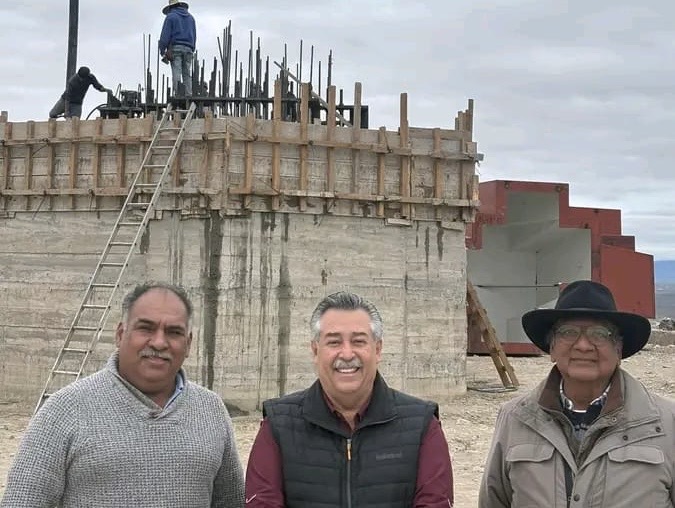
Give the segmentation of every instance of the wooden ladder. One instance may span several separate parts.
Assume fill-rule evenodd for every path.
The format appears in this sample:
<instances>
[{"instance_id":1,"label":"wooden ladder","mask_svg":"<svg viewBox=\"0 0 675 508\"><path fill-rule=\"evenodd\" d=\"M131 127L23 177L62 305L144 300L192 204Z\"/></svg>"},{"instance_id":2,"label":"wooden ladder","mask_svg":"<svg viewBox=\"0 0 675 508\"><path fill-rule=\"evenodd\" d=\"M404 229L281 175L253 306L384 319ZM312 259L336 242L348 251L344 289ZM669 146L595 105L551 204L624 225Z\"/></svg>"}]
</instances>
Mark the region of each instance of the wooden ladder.
<instances>
[{"instance_id":1,"label":"wooden ladder","mask_svg":"<svg viewBox=\"0 0 675 508\"><path fill-rule=\"evenodd\" d=\"M47 379L35 409L36 413L46 399L61 388L82 376L86 365L100 339L107 321L113 299L132 256L153 214L166 180L197 107L193 102L187 110L173 109L170 104L158 123L153 137L138 171L132 179L127 196L83 296L82 300ZM168 138L161 135L168 134Z\"/></svg>"},{"instance_id":2,"label":"wooden ladder","mask_svg":"<svg viewBox=\"0 0 675 508\"><path fill-rule=\"evenodd\" d=\"M519 382L497 337L495 330L490 321L486 311L479 299L475 288L471 282L467 279L467 316L469 327L476 326L480 332L481 338L486 346L501 379L503 386L507 388L515 388L519 386Z\"/></svg>"}]
</instances>

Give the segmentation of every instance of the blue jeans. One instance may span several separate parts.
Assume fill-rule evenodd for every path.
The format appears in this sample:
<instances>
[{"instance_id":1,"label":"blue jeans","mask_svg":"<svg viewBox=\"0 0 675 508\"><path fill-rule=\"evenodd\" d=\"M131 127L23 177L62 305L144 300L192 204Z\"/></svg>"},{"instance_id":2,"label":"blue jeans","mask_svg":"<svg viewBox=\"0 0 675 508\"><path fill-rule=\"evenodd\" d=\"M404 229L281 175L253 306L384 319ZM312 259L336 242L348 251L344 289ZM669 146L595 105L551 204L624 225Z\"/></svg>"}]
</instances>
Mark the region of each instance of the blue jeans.
<instances>
[{"instance_id":1,"label":"blue jeans","mask_svg":"<svg viewBox=\"0 0 675 508\"><path fill-rule=\"evenodd\" d=\"M172 94L175 96L192 96L192 73L193 51L190 47L176 44L171 46L171 50L173 55L173 60L171 61L172 77ZM181 82L184 88L183 93L178 89Z\"/></svg>"}]
</instances>

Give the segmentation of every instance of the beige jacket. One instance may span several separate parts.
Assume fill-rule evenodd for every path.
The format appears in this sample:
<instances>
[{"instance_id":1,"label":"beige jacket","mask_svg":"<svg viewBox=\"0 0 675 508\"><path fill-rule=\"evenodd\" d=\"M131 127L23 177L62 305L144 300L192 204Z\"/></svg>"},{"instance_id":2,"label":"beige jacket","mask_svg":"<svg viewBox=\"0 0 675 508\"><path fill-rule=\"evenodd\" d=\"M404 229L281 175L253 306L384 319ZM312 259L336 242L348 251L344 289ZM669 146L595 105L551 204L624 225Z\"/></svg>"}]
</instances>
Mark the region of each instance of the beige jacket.
<instances>
[{"instance_id":1,"label":"beige jacket","mask_svg":"<svg viewBox=\"0 0 675 508\"><path fill-rule=\"evenodd\" d=\"M588 430L578 448L567 443L573 443L571 422L563 415L559 397L560 372L554 367L546 380L530 393L506 403L500 410L479 493L479 508L566 508L565 462L569 465L573 480L569 507L574 508L675 508L675 401L651 394L636 380L620 368L615 373L607 400L599 417Z\"/></svg>"}]
</instances>

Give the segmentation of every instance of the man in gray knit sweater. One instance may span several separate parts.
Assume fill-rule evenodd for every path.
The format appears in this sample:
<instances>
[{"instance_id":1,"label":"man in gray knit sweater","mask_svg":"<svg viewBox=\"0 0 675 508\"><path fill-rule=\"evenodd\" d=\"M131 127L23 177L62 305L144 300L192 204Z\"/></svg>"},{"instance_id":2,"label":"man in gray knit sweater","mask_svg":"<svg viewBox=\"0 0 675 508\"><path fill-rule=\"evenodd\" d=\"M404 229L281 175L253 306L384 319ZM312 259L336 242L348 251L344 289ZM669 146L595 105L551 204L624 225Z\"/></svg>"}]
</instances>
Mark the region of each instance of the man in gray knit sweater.
<instances>
[{"instance_id":1,"label":"man in gray knit sweater","mask_svg":"<svg viewBox=\"0 0 675 508\"><path fill-rule=\"evenodd\" d=\"M204 508L209 507L238 508L244 505L243 471L238 455L230 417L220 397L187 379L182 365L189 352L191 340L190 324L192 306L183 289L171 285L156 284L137 286L123 301L123 319L116 331L117 350L103 369L62 389L47 400L30 422L8 476L7 484L0 508L94 507L99 508L141 507L146 508Z\"/></svg>"}]
</instances>

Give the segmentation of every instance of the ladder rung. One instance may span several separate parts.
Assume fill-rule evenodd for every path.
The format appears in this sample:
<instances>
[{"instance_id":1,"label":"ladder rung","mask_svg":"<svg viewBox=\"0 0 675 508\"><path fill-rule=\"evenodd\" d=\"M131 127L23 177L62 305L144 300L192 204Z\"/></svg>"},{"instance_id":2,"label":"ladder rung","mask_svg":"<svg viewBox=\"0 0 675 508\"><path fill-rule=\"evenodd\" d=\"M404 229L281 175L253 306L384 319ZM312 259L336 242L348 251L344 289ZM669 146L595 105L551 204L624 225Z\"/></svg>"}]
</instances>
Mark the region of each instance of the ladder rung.
<instances>
[{"instance_id":1,"label":"ladder rung","mask_svg":"<svg viewBox=\"0 0 675 508\"><path fill-rule=\"evenodd\" d=\"M79 372L73 371L59 370L55 370L54 369L53 374L70 375L76 376L79 375Z\"/></svg>"},{"instance_id":2,"label":"ladder rung","mask_svg":"<svg viewBox=\"0 0 675 508\"><path fill-rule=\"evenodd\" d=\"M85 349L73 348L63 348L64 353L65 352L78 353L85 354L89 353L89 350Z\"/></svg>"},{"instance_id":3,"label":"ladder rung","mask_svg":"<svg viewBox=\"0 0 675 508\"><path fill-rule=\"evenodd\" d=\"M152 147L154 149L160 150L158 149L173 149L174 145L157 145Z\"/></svg>"},{"instance_id":4,"label":"ladder rung","mask_svg":"<svg viewBox=\"0 0 675 508\"><path fill-rule=\"evenodd\" d=\"M73 325L73 330L84 331L97 331L98 329L98 327L90 326L85 326L75 325L74 327Z\"/></svg>"},{"instance_id":5,"label":"ladder rung","mask_svg":"<svg viewBox=\"0 0 675 508\"><path fill-rule=\"evenodd\" d=\"M166 166L166 164L146 164L142 167L145 168L162 168ZM152 185L154 185L153 183Z\"/></svg>"},{"instance_id":6,"label":"ladder rung","mask_svg":"<svg viewBox=\"0 0 675 508\"><path fill-rule=\"evenodd\" d=\"M138 208L142 208L146 207L150 205L150 203L140 202L131 202L127 204L130 207Z\"/></svg>"},{"instance_id":7,"label":"ladder rung","mask_svg":"<svg viewBox=\"0 0 675 508\"><path fill-rule=\"evenodd\" d=\"M137 183L135 186L135 187L140 188L153 188L157 186L157 184L155 183Z\"/></svg>"},{"instance_id":8,"label":"ladder rung","mask_svg":"<svg viewBox=\"0 0 675 508\"><path fill-rule=\"evenodd\" d=\"M120 221L119 226L126 226L124 227L131 226L140 226L142 223L142 221L138 221L140 222L121 222Z\"/></svg>"},{"instance_id":9,"label":"ladder rung","mask_svg":"<svg viewBox=\"0 0 675 508\"><path fill-rule=\"evenodd\" d=\"M124 263L105 262L104 262L100 264L100 266L105 267L121 267L125 266L125 263Z\"/></svg>"},{"instance_id":10,"label":"ladder rung","mask_svg":"<svg viewBox=\"0 0 675 508\"><path fill-rule=\"evenodd\" d=\"M111 241L110 246L125 246L130 247L128 246L132 246L135 244L132 242L112 242Z\"/></svg>"},{"instance_id":11,"label":"ladder rung","mask_svg":"<svg viewBox=\"0 0 675 508\"><path fill-rule=\"evenodd\" d=\"M112 288L116 287L116 285L112 283L93 283L92 286L93 287L108 288Z\"/></svg>"},{"instance_id":12,"label":"ladder rung","mask_svg":"<svg viewBox=\"0 0 675 508\"><path fill-rule=\"evenodd\" d=\"M179 127L163 127L159 130L164 131L179 131L183 128Z\"/></svg>"},{"instance_id":13,"label":"ladder rung","mask_svg":"<svg viewBox=\"0 0 675 508\"><path fill-rule=\"evenodd\" d=\"M93 304L85 304L81 306L86 309L105 309L109 307L105 305Z\"/></svg>"}]
</instances>

